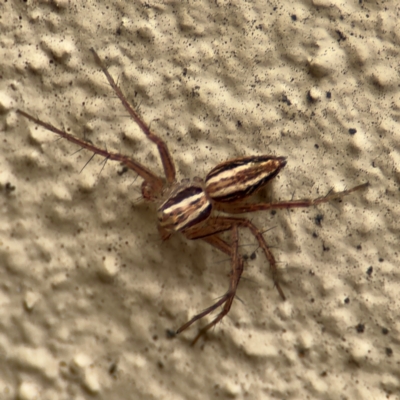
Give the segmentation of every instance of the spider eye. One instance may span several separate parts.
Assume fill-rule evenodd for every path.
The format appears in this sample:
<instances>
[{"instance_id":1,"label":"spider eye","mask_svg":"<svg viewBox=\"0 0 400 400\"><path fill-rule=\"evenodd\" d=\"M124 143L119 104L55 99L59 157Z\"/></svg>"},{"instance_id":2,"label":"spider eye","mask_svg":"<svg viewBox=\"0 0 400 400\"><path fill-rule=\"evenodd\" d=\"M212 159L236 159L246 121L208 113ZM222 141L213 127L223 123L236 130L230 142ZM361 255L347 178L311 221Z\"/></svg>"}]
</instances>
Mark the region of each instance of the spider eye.
<instances>
[{"instance_id":1,"label":"spider eye","mask_svg":"<svg viewBox=\"0 0 400 400\"><path fill-rule=\"evenodd\" d=\"M141 188L142 195L145 200L152 201L157 198L158 194L157 190L159 189L155 187L150 183L146 181L143 181Z\"/></svg>"},{"instance_id":2,"label":"spider eye","mask_svg":"<svg viewBox=\"0 0 400 400\"><path fill-rule=\"evenodd\" d=\"M246 157L230 160L220 164L210 171L205 180L207 194L214 200L220 202L231 202L243 199L251 195L265 185L271 179L275 177L286 164L286 157L262 156L253 156L251 157Z\"/></svg>"},{"instance_id":3,"label":"spider eye","mask_svg":"<svg viewBox=\"0 0 400 400\"><path fill-rule=\"evenodd\" d=\"M174 232L183 231L191 227L200 223L208 218L212 209L211 203L205 192L201 187L194 185L190 186L185 186L175 191L172 195L168 196L167 200L158 208L158 219L160 227L167 231Z\"/></svg>"}]
</instances>

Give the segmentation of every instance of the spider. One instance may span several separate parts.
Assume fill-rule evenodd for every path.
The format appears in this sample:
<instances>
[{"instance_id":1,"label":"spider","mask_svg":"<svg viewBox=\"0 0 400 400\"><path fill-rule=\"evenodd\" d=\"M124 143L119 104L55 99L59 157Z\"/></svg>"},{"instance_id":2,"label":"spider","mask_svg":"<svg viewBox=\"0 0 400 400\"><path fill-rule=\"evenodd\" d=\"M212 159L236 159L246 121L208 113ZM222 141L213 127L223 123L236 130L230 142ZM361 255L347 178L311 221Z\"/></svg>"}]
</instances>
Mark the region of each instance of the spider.
<instances>
[{"instance_id":1,"label":"spider","mask_svg":"<svg viewBox=\"0 0 400 400\"><path fill-rule=\"evenodd\" d=\"M78 138L32 116L24 111L16 110L18 114L71 142L109 160L117 161L138 174L143 180L141 188L142 195L145 200L156 203L157 207L158 229L163 240L168 239L173 233L180 233L190 240L201 239L231 257L231 270L228 290L217 302L192 318L178 329L176 333L181 333L193 324L218 308L223 307L217 316L200 329L192 344L196 343L198 339L225 317L230 311L243 270L244 259L238 250L238 228L248 229L258 243L269 263L273 282L281 298L286 299L279 282L276 262L261 232L249 219L230 216L225 214L239 214L263 210L299 208L315 206L352 193L368 186L368 182L340 192L330 192L326 196L313 199L304 199L264 203L248 202L248 198L264 186L286 166L286 158L269 155L240 157L220 163L209 172L205 179L197 178L177 181L174 163L166 143L152 131L130 104L108 71L106 67L94 49L90 49L97 63L105 75L110 85L126 110L148 139L157 146L166 179L159 176L143 165L130 157L102 149L83 139ZM231 241L221 238L219 234L230 230ZM214 210L226 215L215 215Z\"/></svg>"}]
</instances>

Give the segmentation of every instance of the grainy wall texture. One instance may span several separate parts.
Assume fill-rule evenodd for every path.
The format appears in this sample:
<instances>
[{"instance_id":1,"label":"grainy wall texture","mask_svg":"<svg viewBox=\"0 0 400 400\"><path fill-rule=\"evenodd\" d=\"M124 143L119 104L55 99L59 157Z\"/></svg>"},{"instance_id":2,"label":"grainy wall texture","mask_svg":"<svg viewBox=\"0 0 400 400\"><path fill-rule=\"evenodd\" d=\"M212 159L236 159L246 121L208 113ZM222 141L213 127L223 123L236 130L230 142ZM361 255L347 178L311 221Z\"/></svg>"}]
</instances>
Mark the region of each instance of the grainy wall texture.
<instances>
[{"instance_id":1,"label":"grainy wall texture","mask_svg":"<svg viewBox=\"0 0 400 400\"><path fill-rule=\"evenodd\" d=\"M400 388L399 302L400 164L400 9L397 1L341 1L337 0L251 1L7 1L0 2L0 398L4 400L163 399L397 399ZM283 303L272 284L267 263L252 237L242 231L240 252L249 256L237 298L228 317L192 348L189 343L205 320L173 339L167 335L226 291L230 266L228 258L201 241L190 242L179 236L162 243L156 228L155 206L140 199L140 180L111 161L103 167L98 156L81 171L91 155L15 114L17 107L109 150L124 152L161 174L159 156L118 102L88 49L94 46L130 101L139 106L141 115L169 145L181 178L204 177L216 163L237 156L267 154L288 156L288 163L264 196L277 200L314 197L369 181L372 186L341 201L303 210L253 213L248 217L261 228L280 265L282 286L289 300Z\"/></svg>"}]
</instances>

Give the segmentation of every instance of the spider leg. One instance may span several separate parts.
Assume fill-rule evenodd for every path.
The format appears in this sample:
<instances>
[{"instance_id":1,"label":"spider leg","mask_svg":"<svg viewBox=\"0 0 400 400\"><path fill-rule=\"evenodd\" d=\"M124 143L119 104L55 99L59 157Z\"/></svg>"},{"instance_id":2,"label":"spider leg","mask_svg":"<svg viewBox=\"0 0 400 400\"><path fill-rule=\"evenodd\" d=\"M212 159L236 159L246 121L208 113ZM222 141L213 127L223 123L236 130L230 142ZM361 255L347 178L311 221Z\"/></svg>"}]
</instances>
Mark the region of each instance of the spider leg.
<instances>
[{"instance_id":1,"label":"spider leg","mask_svg":"<svg viewBox=\"0 0 400 400\"><path fill-rule=\"evenodd\" d=\"M175 167L171 155L165 142L151 131L149 127L142 119L130 104L108 71L108 70L94 49L90 48L91 52L92 52L96 62L100 67L105 75L110 85L128 113L137 124L150 141L156 144L159 152L167 182L171 184L175 182L176 174Z\"/></svg>"},{"instance_id":2,"label":"spider leg","mask_svg":"<svg viewBox=\"0 0 400 400\"><path fill-rule=\"evenodd\" d=\"M216 237L210 236L230 229L235 225L249 229L258 242L259 245L263 251L269 263L273 281L276 288L283 300L287 300L279 283L279 273L275 259L266 242L261 232L250 220L243 218L227 217L219 216L217 217L212 217L207 220L207 225L201 229L198 233L193 234L185 232L186 237L189 239L196 239L201 238L210 244L229 255L231 255L231 250L229 250L219 242L218 243Z\"/></svg>"},{"instance_id":3,"label":"spider leg","mask_svg":"<svg viewBox=\"0 0 400 400\"><path fill-rule=\"evenodd\" d=\"M229 203L215 202L214 209L232 214L237 214L258 211L262 210L279 209L304 208L314 206L331 201L331 200L340 198L350 194L356 191L364 189L370 185L367 181L366 183L356 186L350 189L338 192L330 192L325 196L314 199L303 199L283 201L272 203L249 203L245 204L241 203Z\"/></svg>"},{"instance_id":4,"label":"spider leg","mask_svg":"<svg viewBox=\"0 0 400 400\"><path fill-rule=\"evenodd\" d=\"M228 290L216 303L195 316L176 331L180 333L186 329L198 320L209 314L217 308L223 305L223 307L219 314L209 323L200 330L192 342L193 346L198 340L198 339L225 317L229 312L232 304L235 297L237 288L243 271L243 266L244 262L238 251L238 226L233 224L231 228L232 238L232 243L230 245L219 237L214 235L204 238L204 240L221 250L231 255L232 266L232 270L230 278L230 282Z\"/></svg>"},{"instance_id":5,"label":"spider leg","mask_svg":"<svg viewBox=\"0 0 400 400\"><path fill-rule=\"evenodd\" d=\"M277 266L276 261L265 240L263 236L261 231L249 220L244 218L224 217L219 216L219 217L214 219L217 226L231 226L238 225L236 226L249 229L252 234L257 240L259 245L263 251L269 263L273 281L276 288L279 294L284 301L286 298L281 287L279 283L279 272ZM207 241L208 237L203 239Z\"/></svg>"},{"instance_id":6,"label":"spider leg","mask_svg":"<svg viewBox=\"0 0 400 400\"><path fill-rule=\"evenodd\" d=\"M196 315L176 331L180 333L199 320L221 306L224 305L221 311L211 322L201 329L195 338L193 344L204 334L211 328L217 324L222 318L228 314L236 294L237 289L243 270L244 261L238 252L238 227L248 228L255 237L269 262L272 273L274 284L283 300L287 299L286 298L279 284L278 271L275 259L264 239L260 230L253 224L249 220L241 218L225 217L217 216L219 217L211 217L207 220L206 225L200 228L189 229L183 233L189 240L200 239L205 241L231 257L232 265L232 269L228 291L213 305ZM231 229L232 239L232 243L228 244L225 240L221 239L217 234Z\"/></svg>"},{"instance_id":7,"label":"spider leg","mask_svg":"<svg viewBox=\"0 0 400 400\"><path fill-rule=\"evenodd\" d=\"M100 148L87 141L76 137L64 131L59 129L48 123L40 120L21 110L17 109L16 112L40 126L81 147L92 152L95 155L99 155L107 159L120 162L128 168L135 171L140 176L154 188L154 193L161 193L164 184L162 179L156 175L149 169L138 162L129 157L119 153L114 153Z\"/></svg>"}]
</instances>

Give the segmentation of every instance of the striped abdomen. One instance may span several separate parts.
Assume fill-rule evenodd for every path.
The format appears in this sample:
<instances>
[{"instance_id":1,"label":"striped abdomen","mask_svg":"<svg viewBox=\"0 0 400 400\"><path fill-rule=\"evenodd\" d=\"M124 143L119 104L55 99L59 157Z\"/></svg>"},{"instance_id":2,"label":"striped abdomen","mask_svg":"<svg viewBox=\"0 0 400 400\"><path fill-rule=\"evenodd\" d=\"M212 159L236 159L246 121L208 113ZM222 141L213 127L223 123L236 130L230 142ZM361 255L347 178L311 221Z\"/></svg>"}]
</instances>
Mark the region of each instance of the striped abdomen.
<instances>
[{"instance_id":1,"label":"striped abdomen","mask_svg":"<svg viewBox=\"0 0 400 400\"><path fill-rule=\"evenodd\" d=\"M217 202L231 202L243 199L251 195L267 183L271 179L276 176L279 172L286 164L286 157L262 156L250 156L229 160L218 165L208 174L205 181L207 193L211 199Z\"/></svg>"}]
</instances>

